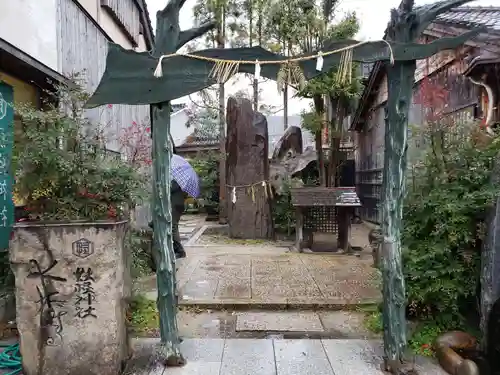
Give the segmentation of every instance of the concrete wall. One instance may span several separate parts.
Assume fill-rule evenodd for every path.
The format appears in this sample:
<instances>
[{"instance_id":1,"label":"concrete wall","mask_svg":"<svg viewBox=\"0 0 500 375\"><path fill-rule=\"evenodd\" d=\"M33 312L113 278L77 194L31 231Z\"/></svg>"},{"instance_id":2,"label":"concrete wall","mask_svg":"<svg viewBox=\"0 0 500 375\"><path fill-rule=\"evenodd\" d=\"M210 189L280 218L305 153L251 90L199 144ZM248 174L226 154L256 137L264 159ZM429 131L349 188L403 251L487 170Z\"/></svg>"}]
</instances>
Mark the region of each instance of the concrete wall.
<instances>
[{"instance_id":1,"label":"concrete wall","mask_svg":"<svg viewBox=\"0 0 500 375\"><path fill-rule=\"evenodd\" d=\"M57 43L56 21L57 9L56 0L0 0L0 37L31 56L45 65L54 70L58 70Z\"/></svg>"},{"instance_id":2,"label":"concrete wall","mask_svg":"<svg viewBox=\"0 0 500 375\"><path fill-rule=\"evenodd\" d=\"M188 136L195 130L191 126L190 128L186 127L189 117L185 109L176 112L171 115L171 128L170 132L175 146L179 146L183 144Z\"/></svg>"},{"instance_id":3,"label":"concrete wall","mask_svg":"<svg viewBox=\"0 0 500 375\"><path fill-rule=\"evenodd\" d=\"M58 0L0 0L0 37L53 70L62 73L58 45ZM129 11L126 16L131 19L125 21L130 28L135 39L135 46L106 10L101 5L101 0L70 0L74 3L78 3L105 32L115 42L126 48L137 47L138 52L147 50L144 36L138 33L140 18L140 13L133 0L114 0L127 3Z\"/></svg>"}]
</instances>

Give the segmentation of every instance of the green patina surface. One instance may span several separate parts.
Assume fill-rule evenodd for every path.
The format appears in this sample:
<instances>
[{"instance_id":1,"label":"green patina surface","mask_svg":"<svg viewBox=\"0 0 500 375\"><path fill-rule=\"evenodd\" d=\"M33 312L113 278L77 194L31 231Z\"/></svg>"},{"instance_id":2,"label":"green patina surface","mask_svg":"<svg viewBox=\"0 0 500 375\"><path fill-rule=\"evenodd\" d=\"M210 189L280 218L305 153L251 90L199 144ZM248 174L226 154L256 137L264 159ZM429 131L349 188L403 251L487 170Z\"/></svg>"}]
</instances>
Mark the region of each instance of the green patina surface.
<instances>
[{"instance_id":1,"label":"green patina surface","mask_svg":"<svg viewBox=\"0 0 500 375\"><path fill-rule=\"evenodd\" d=\"M13 146L13 129L14 111L12 106L13 100L13 88L5 83L0 82L0 251L7 251L9 247L9 242L12 228L14 221L14 204L12 198L12 189L13 181L10 170Z\"/></svg>"},{"instance_id":2,"label":"green patina surface","mask_svg":"<svg viewBox=\"0 0 500 375\"><path fill-rule=\"evenodd\" d=\"M386 370L396 374L404 362L407 342L406 331L406 301L401 248L402 213L404 197L407 162L407 150L408 116L412 98L412 91L416 66L416 60L398 61L387 67L388 97L386 106L384 163L383 180L382 232L383 236L382 256L383 298L384 303L383 314L385 365ZM467 3L469 0L453 0L436 3L413 9L414 0L403 0L398 9L392 10L387 30L387 39L401 45L412 44L438 15L454 7ZM464 37L470 37L482 30L475 30L456 38L442 38L434 42L440 47L433 54L443 49L455 48L465 41ZM421 50L426 48L423 44Z\"/></svg>"},{"instance_id":3,"label":"green patina surface","mask_svg":"<svg viewBox=\"0 0 500 375\"><path fill-rule=\"evenodd\" d=\"M197 28L181 32L179 26L179 11L186 0L171 0L163 11L157 13L157 40L153 54L128 51L114 44L110 44L106 70L96 91L88 103L89 108L107 104L153 104L154 210L153 214L155 253L157 264L158 302L161 339L166 351L164 356L178 360L178 364L184 363L179 348L178 330L175 316L177 307L175 267L172 245L170 199L170 161L172 146L169 141L170 121L170 105L169 101L201 90L215 83L209 76L213 63L180 56L164 59L162 66L164 74L160 79L153 76L160 55L174 53L186 43L214 27L210 22ZM481 29L473 30L458 37L438 39L427 45L419 45L416 41L421 32L441 13L471 0L450 0L413 9L414 0L403 0L399 8L392 11L386 37L392 48L394 63L388 65L388 100L386 109L385 152L383 187L383 276L385 367L395 374L403 360L406 345L405 294L401 257L401 240L402 210L406 164L408 113L417 59L424 59L444 49L454 49L479 33ZM205 50L195 54L233 60L280 60L284 58L258 47L220 50ZM363 62L390 61L390 50L384 41L357 46L353 52L353 60ZM315 70L315 59L299 64L308 80L321 73ZM261 76L273 79L277 77L279 65L262 65ZM324 56L324 71L338 63L341 54ZM324 51L332 50L357 43L354 41L326 43ZM239 72L254 73L254 65L239 64Z\"/></svg>"},{"instance_id":4,"label":"green patina surface","mask_svg":"<svg viewBox=\"0 0 500 375\"><path fill-rule=\"evenodd\" d=\"M156 78L153 73L158 63L158 58L163 53L155 53L153 57L149 52L140 53L130 50L126 50L116 44L110 43L105 72L97 89L87 106L92 107L108 104L151 104L176 99L199 91L216 83L209 75L214 63L181 56L176 56L164 59L162 65L163 77ZM445 48L455 48L471 37L477 34L477 31L472 31L457 38L443 38L426 45L414 43L405 44L391 43L394 57L396 61L409 61L426 58ZM212 49L195 52L193 54L232 60L282 60L286 58L259 47L250 48L226 49L222 50ZM354 48L352 60L362 62L389 61L391 53L386 42L375 42ZM316 61L314 59L299 63L302 70L307 80L322 73L316 70ZM275 80L281 65L261 65L261 76ZM324 56L324 72L339 63L341 53ZM333 50L358 43L357 41L332 42L324 50ZM239 64L239 72L254 74L255 65Z\"/></svg>"}]
</instances>

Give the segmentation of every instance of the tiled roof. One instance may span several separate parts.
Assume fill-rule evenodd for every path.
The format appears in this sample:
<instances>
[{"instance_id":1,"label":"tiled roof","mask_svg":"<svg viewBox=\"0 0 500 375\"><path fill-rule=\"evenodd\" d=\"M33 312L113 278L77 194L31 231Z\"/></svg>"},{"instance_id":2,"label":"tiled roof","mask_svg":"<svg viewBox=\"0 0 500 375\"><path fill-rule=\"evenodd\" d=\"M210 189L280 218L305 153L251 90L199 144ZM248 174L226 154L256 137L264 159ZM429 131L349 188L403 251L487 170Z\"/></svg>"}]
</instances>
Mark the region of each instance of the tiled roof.
<instances>
[{"instance_id":1,"label":"tiled roof","mask_svg":"<svg viewBox=\"0 0 500 375\"><path fill-rule=\"evenodd\" d=\"M451 10L438 16L437 20L441 22L455 24L469 27L486 26L489 30L500 32L500 7L471 7L463 6Z\"/></svg>"},{"instance_id":2,"label":"tiled roof","mask_svg":"<svg viewBox=\"0 0 500 375\"><path fill-rule=\"evenodd\" d=\"M283 122L283 116L271 115L266 117L268 124L268 154L271 156L277 143L284 134L285 132ZM200 135L195 129L192 134L188 137L182 146L213 145L218 144L218 137L208 137L205 135ZM314 149L315 144L313 135L308 130L302 130L303 142L303 147L313 147ZM292 115L288 117L288 126L294 126L301 127L301 115Z\"/></svg>"},{"instance_id":3,"label":"tiled roof","mask_svg":"<svg viewBox=\"0 0 500 375\"><path fill-rule=\"evenodd\" d=\"M196 129L191 135L187 137L186 141L181 145L179 147L187 146L212 145L216 145L220 142L219 141L217 137L211 137L201 136L197 134Z\"/></svg>"},{"instance_id":4,"label":"tiled roof","mask_svg":"<svg viewBox=\"0 0 500 375\"><path fill-rule=\"evenodd\" d=\"M436 22L451 25L457 25L469 28L484 26L488 27L488 37L494 40L498 39L497 35L500 34L500 7L477 7L461 6L443 13L437 17ZM361 116L362 111L366 104L365 103L373 87L369 84L364 87L362 96L359 103L351 125L352 130L357 129L357 126L361 124L358 117ZM368 82L374 82L375 78L380 74L380 69L384 64L381 62L376 62L371 70ZM387 29L384 38L385 40L387 36Z\"/></svg>"},{"instance_id":5,"label":"tiled roof","mask_svg":"<svg viewBox=\"0 0 500 375\"><path fill-rule=\"evenodd\" d=\"M183 109L187 107L186 103L172 103L171 106L171 113L174 113Z\"/></svg>"}]
</instances>

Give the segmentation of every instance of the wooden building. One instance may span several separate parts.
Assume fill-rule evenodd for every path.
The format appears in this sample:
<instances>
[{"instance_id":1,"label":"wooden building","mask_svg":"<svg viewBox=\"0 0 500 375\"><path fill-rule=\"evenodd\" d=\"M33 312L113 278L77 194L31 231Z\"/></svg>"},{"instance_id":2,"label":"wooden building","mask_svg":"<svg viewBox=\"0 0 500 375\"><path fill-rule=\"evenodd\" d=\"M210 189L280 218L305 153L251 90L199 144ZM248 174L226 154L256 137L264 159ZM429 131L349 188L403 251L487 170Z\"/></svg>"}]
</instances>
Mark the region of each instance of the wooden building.
<instances>
[{"instance_id":1,"label":"wooden building","mask_svg":"<svg viewBox=\"0 0 500 375\"><path fill-rule=\"evenodd\" d=\"M409 115L410 133L413 126L424 126L426 122L437 116L457 123L480 119L492 126L500 120L500 8L492 7L459 7L444 14L428 27L421 37L421 43L427 43L437 38L458 35L472 28L480 26L486 27L485 32L453 51L444 51L426 60L417 61L413 99ZM354 133L357 191L363 205L358 214L364 220L380 223L380 214L379 205L381 193L384 149L385 107L387 99L387 82L384 64L376 63L367 79L365 88L350 127ZM411 148L419 145L412 144L408 153L414 152Z\"/></svg>"},{"instance_id":2,"label":"wooden building","mask_svg":"<svg viewBox=\"0 0 500 375\"><path fill-rule=\"evenodd\" d=\"M97 86L104 71L107 52L107 43L111 41L119 44L126 48L142 51L150 50L153 45L153 32L145 0L1 0L0 5L0 84L4 89L13 90L14 102L22 102L40 106L45 90L51 90L52 83L66 81L67 77L79 72L83 77L88 91L93 92ZM149 121L150 115L149 106L117 106L89 110L87 115L96 122L104 123L109 129L108 142L106 146L110 151L119 152L118 135L122 128L132 123Z\"/></svg>"}]
</instances>

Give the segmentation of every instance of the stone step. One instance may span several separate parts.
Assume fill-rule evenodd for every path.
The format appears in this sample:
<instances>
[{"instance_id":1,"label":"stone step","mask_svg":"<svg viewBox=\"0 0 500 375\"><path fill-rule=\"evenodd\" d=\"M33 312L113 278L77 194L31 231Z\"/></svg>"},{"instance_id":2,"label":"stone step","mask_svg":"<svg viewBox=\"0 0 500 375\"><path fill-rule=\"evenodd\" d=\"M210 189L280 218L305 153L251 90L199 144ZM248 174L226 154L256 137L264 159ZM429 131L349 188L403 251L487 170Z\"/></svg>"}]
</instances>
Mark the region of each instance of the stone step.
<instances>
[{"instance_id":1,"label":"stone step","mask_svg":"<svg viewBox=\"0 0 500 375\"><path fill-rule=\"evenodd\" d=\"M359 375L385 375L380 369L383 353L381 341L355 340L289 340L267 339L185 339L181 345L181 351L187 362L186 366L165 369L159 358L154 354L158 352L159 339L139 339L134 341L134 354L125 371L125 375L248 375ZM415 364L416 369L420 375L442 375L446 374L436 363L428 359L418 357Z\"/></svg>"},{"instance_id":2,"label":"stone step","mask_svg":"<svg viewBox=\"0 0 500 375\"><path fill-rule=\"evenodd\" d=\"M261 311L248 311L244 312L226 311L201 311L179 310L177 317L180 336L184 338L249 338L316 339L344 339L348 338L367 339L380 338L365 327L365 316L364 312L338 311L277 311L273 312Z\"/></svg>"},{"instance_id":3,"label":"stone step","mask_svg":"<svg viewBox=\"0 0 500 375\"><path fill-rule=\"evenodd\" d=\"M245 311L251 309L256 309L269 311L284 310L318 310L351 311L375 305L379 303L379 299L368 299L359 302L347 301L333 301L314 299L313 300L292 298L288 299L265 300L257 299L215 298L205 299L195 298L181 293L178 300L179 306L189 308L205 310L232 310ZM155 289L148 292L142 293L147 299L156 300L158 295L157 290Z\"/></svg>"}]
</instances>

